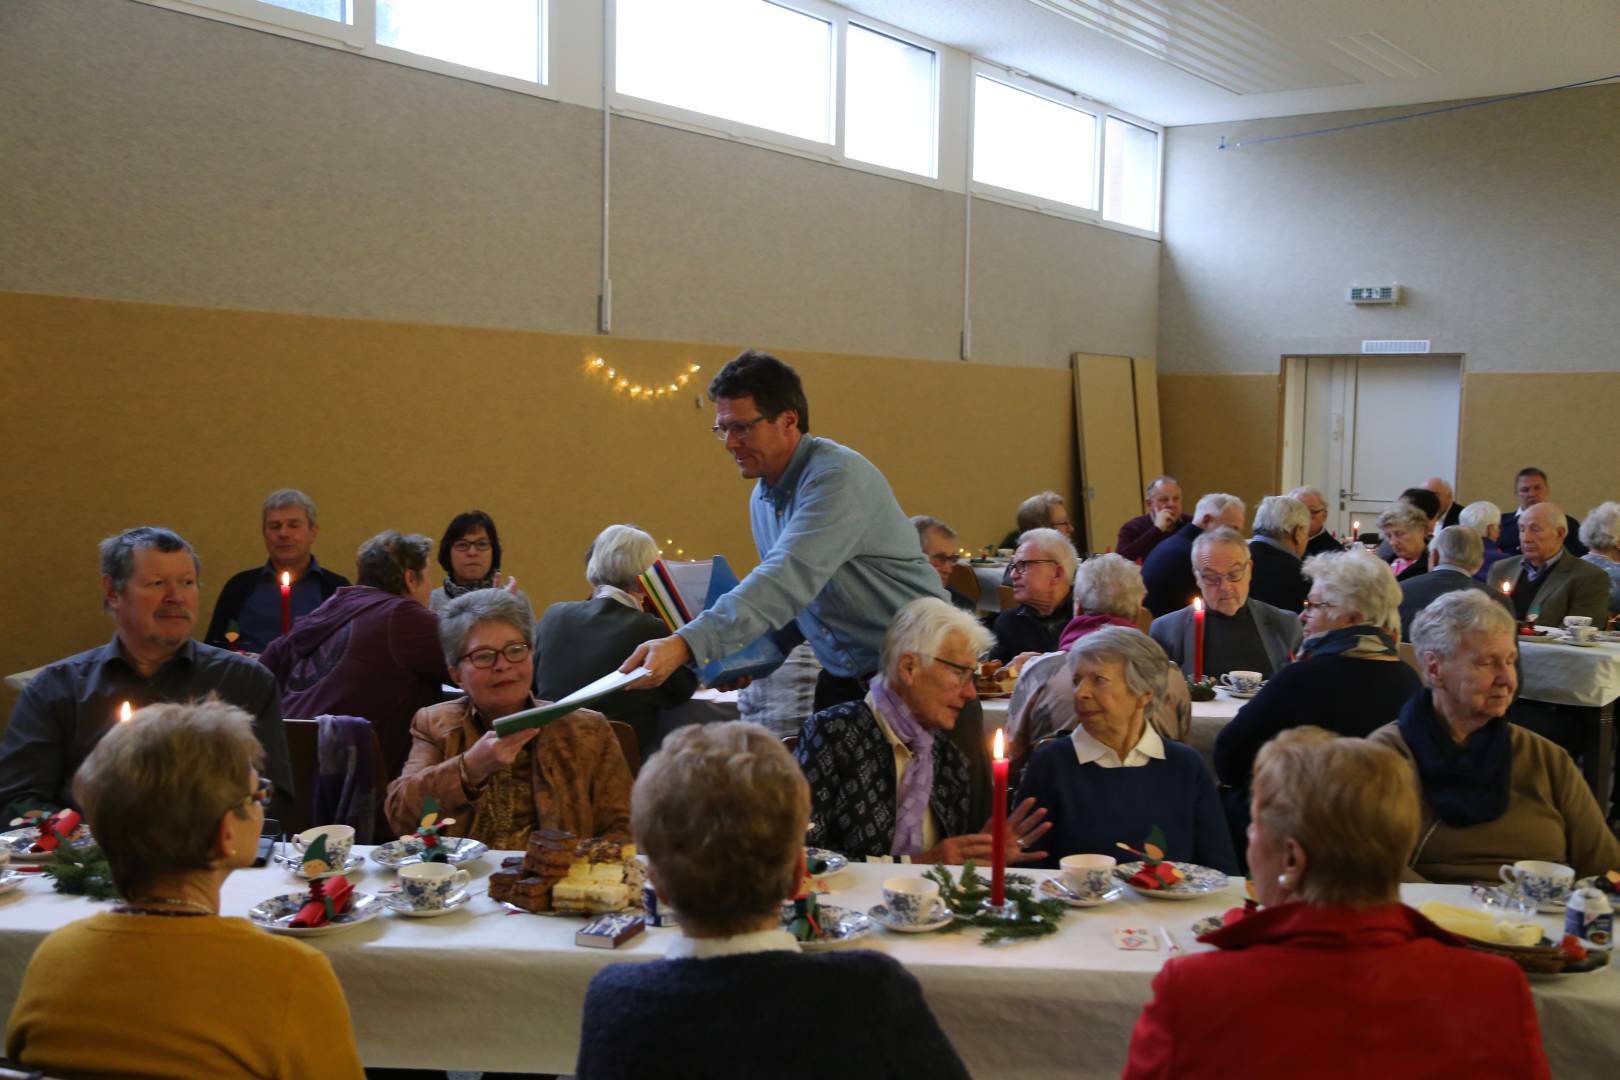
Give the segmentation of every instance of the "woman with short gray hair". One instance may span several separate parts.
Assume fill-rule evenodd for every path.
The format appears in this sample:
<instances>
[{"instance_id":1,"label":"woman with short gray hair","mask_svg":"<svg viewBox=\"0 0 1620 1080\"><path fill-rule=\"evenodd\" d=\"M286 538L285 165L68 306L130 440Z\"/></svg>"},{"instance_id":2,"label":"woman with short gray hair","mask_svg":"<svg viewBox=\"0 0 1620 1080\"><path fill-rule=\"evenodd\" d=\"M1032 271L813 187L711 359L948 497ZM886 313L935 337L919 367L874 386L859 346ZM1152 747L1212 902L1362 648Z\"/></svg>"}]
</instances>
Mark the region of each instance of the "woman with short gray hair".
<instances>
[{"instance_id":1,"label":"woman with short gray hair","mask_svg":"<svg viewBox=\"0 0 1620 1080\"><path fill-rule=\"evenodd\" d=\"M1377 520L1377 527L1390 552L1388 561L1397 581L1404 581L1427 572L1427 533L1429 518L1418 508L1406 503L1395 503L1382 512Z\"/></svg>"},{"instance_id":2,"label":"woman with short gray hair","mask_svg":"<svg viewBox=\"0 0 1620 1080\"><path fill-rule=\"evenodd\" d=\"M434 545L426 536L387 530L363 542L357 553L357 584L341 588L260 654L260 662L275 675L280 688L283 716L308 718L325 715L362 717L370 722L379 739L388 776L397 776L411 748L410 723L416 711L441 699L445 669L438 636L438 619L428 607L433 587L428 566Z\"/></svg>"},{"instance_id":3,"label":"woman with short gray hair","mask_svg":"<svg viewBox=\"0 0 1620 1080\"><path fill-rule=\"evenodd\" d=\"M1620 502L1609 501L1601 504L1590 511L1580 529L1580 539L1591 550L1582 558L1602 569L1610 577L1609 608L1611 617L1620 614Z\"/></svg>"},{"instance_id":4,"label":"woman with short gray hair","mask_svg":"<svg viewBox=\"0 0 1620 1080\"><path fill-rule=\"evenodd\" d=\"M1148 721L1149 712L1164 695L1171 667L1164 651L1151 637L1134 628L1106 627L1080 639L1068 652L1075 689L1073 701L1078 724L1071 737L1049 741L1035 751L1019 785L1018 798L1048 808L1055 824L1045 843L1049 866L1068 854L1110 853L1120 841L1139 847L1156 827L1164 832L1166 857L1236 874L1238 866L1214 784L1197 752L1182 743L1164 739Z\"/></svg>"},{"instance_id":5,"label":"woman with short gray hair","mask_svg":"<svg viewBox=\"0 0 1620 1080\"><path fill-rule=\"evenodd\" d=\"M1512 615L1483 590L1461 590L1440 596L1414 619L1411 632L1427 689L1409 700L1397 719L1372 735L1403 753L1415 771L1423 803L1423 826L1408 865L1424 879L1440 882L1468 882L1490 877L1503 863L1538 859L1573 867L1578 878L1620 867L1620 842L1606 824L1602 810L1566 751L1505 716L1518 689L1516 624Z\"/></svg>"},{"instance_id":6,"label":"woman with short gray hair","mask_svg":"<svg viewBox=\"0 0 1620 1080\"><path fill-rule=\"evenodd\" d=\"M104 855L122 903L49 933L33 954L10 1015L5 1044L7 1056L36 1075L254 1078L320 1076L361 1078L362 1070L342 989L324 955L300 942L267 934L240 917L221 917L221 891L229 875L254 863L272 787L257 771L264 758L249 713L211 697L196 704L150 704L107 732L85 758L74 779L74 797Z\"/></svg>"},{"instance_id":7,"label":"woman with short gray hair","mask_svg":"<svg viewBox=\"0 0 1620 1080\"><path fill-rule=\"evenodd\" d=\"M1343 736L1364 737L1396 718L1407 701L1422 689L1416 674L1398 655L1401 591L1385 562L1358 544L1346 551L1313 556L1305 561L1302 572L1312 582L1300 618L1306 632L1296 661L1280 669L1220 732L1215 741L1213 760L1235 846L1240 850L1249 818L1250 776L1261 748L1282 732L1310 724Z\"/></svg>"},{"instance_id":8,"label":"woman with short gray hair","mask_svg":"<svg viewBox=\"0 0 1620 1080\"><path fill-rule=\"evenodd\" d=\"M664 637L669 631L663 622L646 608L647 594L638 577L649 570L661 555L653 536L633 525L615 524L603 529L594 540L587 558L586 577L593 590L591 600L554 603L544 612L536 632L536 677L539 696L556 700L619 668L621 661L642 643ZM595 706L608 718L629 724L636 734L639 755L645 758L655 751L665 733L660 711L673 709L690 699L698 684L695 671L683 666L657 688L618 692Z\"/></svg>"},{"instance_id":9,"label":"woman with short gray hair","mask_svg":"<svg viewBox=\"0 0 1620 1080\"><path fill-rule=\"evenodd\" d=\"M1091 557L1080 564L1074 575L1074 618L1064 630L1059 642L1060 648L1066 649L1078 638L1091 630L1106 625L1138 626L1138 617L1146 591L1140 567L1118 554L1109 553Z\"/></svg>"},{"instance_id":10,"label":"woman with short gray hair","mask_svg":"<svg viewBox=\"0 0 1620 1080\"><path fill-rule=\"evenodd\" d=\"M907 856L916 862L960 864L970 859L982 865L993 851L989 822L972 832L972 787L967 756L945 735L956 726L959 713L976 697L974 680L978 658L987 643L982 625L939 598L919 598L902 607L890 623L880 650L880 668L863 699L834 706L811 715L802 730L796 756L812 788L809 843L851 856ZM1006 840L1012 863L1044 859L1045 851L1028 850L1046 833L1045 812L1026 799L1006 819Z\"/></svg>"},{"instance_id":11,"label":"woman with short gray hair","mask_svg":"<svg viewBox=\"0 0 1620 1080\"><path fill-rule=\"evenodd\" d=\"M616 737L601 713L578 709L545 725L502 736L495 731L495 722L534 705L533 617L527 602L499 588L461 594L444 606L439 632L450 679L465 692L457 699L421 709L411 720L412 749L400 776L389 785L386 807L390 825L400 834L414 830L430 795L453 821L448 834L470 837L502 850L522 850L534 829L560 829L582 837L608 836L619 840L628 836L631 774Z\"/></svg>"},{"instance_id":12,"label":"woman with short gray hair","mask_svg":"<svg viewBox=\"0 0 1620 1080\"><path fill-rule=\"evenodd\" d=\"M1489 572L1494 563L1507 555L1498 545L1501 529L1502 512L1496 504L1482 500L1469 504L1460 512L1459 523L1472 529L1481 537L1483 548L1483 564L1474 576L1477 581L1487 581Z\"/></svg>"}]
</instances>

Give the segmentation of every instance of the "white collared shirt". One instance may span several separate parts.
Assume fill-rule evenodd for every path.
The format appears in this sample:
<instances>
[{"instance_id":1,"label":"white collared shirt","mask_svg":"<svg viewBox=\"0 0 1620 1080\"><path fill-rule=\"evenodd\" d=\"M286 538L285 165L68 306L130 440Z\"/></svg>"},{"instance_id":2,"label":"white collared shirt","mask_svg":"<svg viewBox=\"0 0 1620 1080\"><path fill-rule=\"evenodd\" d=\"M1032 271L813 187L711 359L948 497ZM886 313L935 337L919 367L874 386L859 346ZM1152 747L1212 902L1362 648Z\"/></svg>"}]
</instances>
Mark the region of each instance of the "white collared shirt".
<instances>
[{"instance_id":1,"label":"white collared shirt","mask_svg":"<svg viewBox=\"0 0 1620 1080\"><path fill-rule=\"evenodd\" d=\"M608 597L636 611L642 611L642 605L628 592L609 584L602 584L595 587L591 598Z\"/></svg>"},{"instance_id":2,"label":"white collared shirt","mask_svg":"<svg viewBox=\"0 0 1620 1080\"><path fill-rule=\"evenodd\" d=\"M1080 764L1096 764L1104 768L1135 767L1143 766L1165 758L1165 750L1162 738L1150 723L1144 723L1144 733L1122 762L1114 751L1092 736L1081 726L1076 728L1071 737Z\"/></svg>"},{"instance_id":3,"label":"white collared shirt","mask_svg":"<svg viewBox=\"0 0 1620 1080\"><path fill-rule=\"evenodd\" d=\"M696 938L683 935L675 939L664 953L667 959L696 958L700 959L776 951L800 951L799 944L790 933L780 928L722 937L708 938Z\"/></svg>"}]
</instances>

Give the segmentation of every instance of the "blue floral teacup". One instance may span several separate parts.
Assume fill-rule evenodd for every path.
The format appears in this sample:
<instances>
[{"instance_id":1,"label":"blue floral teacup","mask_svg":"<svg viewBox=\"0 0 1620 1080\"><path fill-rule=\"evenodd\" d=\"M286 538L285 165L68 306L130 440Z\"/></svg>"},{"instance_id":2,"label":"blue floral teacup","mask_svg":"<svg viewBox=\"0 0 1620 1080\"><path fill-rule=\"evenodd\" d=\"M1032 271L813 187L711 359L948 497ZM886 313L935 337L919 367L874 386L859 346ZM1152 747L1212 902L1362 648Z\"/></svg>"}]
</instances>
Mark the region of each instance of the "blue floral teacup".
<instances>
[{"instance_id":1,"label":"blue floral teacup","mask_svg":"<svg viewBox=\"0 0 1620 1080\"><path fill-rule=\"evenodd\" d=\"M939 886L934 882L921 877L897 877L884 880L882 887L885 904L891 916L896 922L907 925L920 925L932 922L939 916Z\"/></svg>"},{"instance_id":2,"label":"blue floral teacup","mask_svg":"<svg viewBox=\"0 0 1620 1080\"><path fill-rule=\"evenodd\" d=\"M418 910L442 910L454 894L468 885L470 877L467 871L441 863L422 863L403 866L399 869L400 893L412 908Z\"/></svg>"},{"instance_id":3,"label":"blue floral teacup","mask_svg":"<svg viewBox=\"0 0 1620 1080\"><path fill-rule=\"evenodd\" d=\"M1522 860L1510 865L1503 864L1500 869L1500 877L1507 885L1517 887L1521 895L1539 904L1563 904L1569 899L1576 873L1571 867L1551 862L1535 860Z\"/></svg>"}]
</instances>

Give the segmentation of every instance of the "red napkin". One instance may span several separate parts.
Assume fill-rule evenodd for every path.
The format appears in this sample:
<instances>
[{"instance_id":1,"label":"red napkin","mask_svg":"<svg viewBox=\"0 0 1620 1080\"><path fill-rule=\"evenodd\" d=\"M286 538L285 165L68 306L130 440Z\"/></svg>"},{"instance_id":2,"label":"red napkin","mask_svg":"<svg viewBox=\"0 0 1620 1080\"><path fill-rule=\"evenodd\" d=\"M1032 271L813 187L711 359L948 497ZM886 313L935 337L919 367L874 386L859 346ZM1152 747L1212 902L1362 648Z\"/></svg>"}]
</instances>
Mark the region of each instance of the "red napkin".
<instances>
[{"instance_id":1,"label":"red napkin","mask_svg":"<svg viewBox=\"0 0 1620 1080\"><path fill-rule=\"evenodd\" d=\"M43 821L40 826L40 838L31 848L32 853L42 853L54 851L59 847L64 837L71 836L81 823L81 816L77 811L64 808Z\"/></svg>"},{"instance_id":2,"label":"red napkin","mask_svg":"<svg viewBox=\"0 0 1620 1080\"><path fill-rule=\"evenodd\" d=\"M1158 890L1167 888L1182 879L1183 874L1166 860L1146 865L1129 879L1129 883L1135 887L1148 890Z\"/></svg>"},{"instance_id":3,"label":"red napkin","mask_svg":"<svg viewBox=\"0 0 1620 1080\"><path fill-rule=\"evenodd\" d=\"M310 894L298 914L288 925L295 928L314 928L326 925L338 916L349 910L353 902L353 886L342 874L311 882Z\"/></svg>"}]
</instances>

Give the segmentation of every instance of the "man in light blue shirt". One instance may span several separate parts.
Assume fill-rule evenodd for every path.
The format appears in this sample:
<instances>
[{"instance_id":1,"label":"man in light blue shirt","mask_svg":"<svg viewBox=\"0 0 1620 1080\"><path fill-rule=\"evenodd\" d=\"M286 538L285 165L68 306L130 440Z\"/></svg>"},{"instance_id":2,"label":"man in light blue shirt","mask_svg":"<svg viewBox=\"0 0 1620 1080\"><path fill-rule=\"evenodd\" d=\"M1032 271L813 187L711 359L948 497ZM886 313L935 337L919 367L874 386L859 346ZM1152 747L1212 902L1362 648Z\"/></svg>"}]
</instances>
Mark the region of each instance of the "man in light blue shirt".
<instances>
[{"instance_id":1,"label":"man in light blue shirt","mask_svg":"<svg viewBox=\"0 0 1620 1080\"><path fill-rule=\"evenodd\" d=\"M773 634L784 653L802 639L808 642L824 670L818 681L816 708L863 697L865 680L879 669L879 647L893 615L909 601L925 596L947 598L939 578L919 550L914 529L882 474L861 455L833 441L809 435L808 405L797 373L777 358L751 349L727 364L710 384L709 395L716 407L715 433L733 456L743 477L758 480L750 502L751 526L761 562L739 585L675 634L638 647L621 670L644 664L653 672L649 685L658 685L680 666L693 660L700 666L736 653L766 634Z\"/></svg>"}]
</instances>

